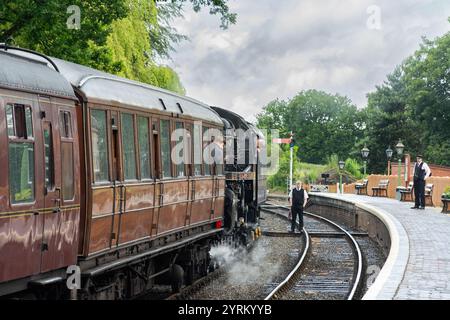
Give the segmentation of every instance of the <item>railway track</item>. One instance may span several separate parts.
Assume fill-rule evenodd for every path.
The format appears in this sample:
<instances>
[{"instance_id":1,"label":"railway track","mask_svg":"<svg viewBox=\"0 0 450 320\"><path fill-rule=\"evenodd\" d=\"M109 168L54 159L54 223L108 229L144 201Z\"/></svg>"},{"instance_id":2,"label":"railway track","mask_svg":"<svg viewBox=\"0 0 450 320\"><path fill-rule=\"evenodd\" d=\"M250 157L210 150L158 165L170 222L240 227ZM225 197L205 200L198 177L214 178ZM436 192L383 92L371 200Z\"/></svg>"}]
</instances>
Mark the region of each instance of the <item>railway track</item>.
<instances>
[{"instance_id":1,"label":"railway track","mask_svg":"<svg viewBox=\"0 0 450 320\"><path fill-rule=\"evenodd\" d=\"M334 300L350 300L354 299L362 280L362 254L359 246L353 235L337 224L320 216L305 212L304 217L304 235L306 239L305 249L298 262L286 278L266 296L265 300L279 299L290 300L313 300L317 299ZM263 211L287 218L289 207L268 204L262 207Z\"/></svg>"},{"instance_id":2,"label":"railway track","mask_svg":"<svg viewBox=\"0 0 450 320\"><path fill-rule=\"evenodd\" d=\"M304 251L305 241L309 238L302 235L295 235L285 232L290 225L289 220L281 216L271 216L261 221L261 226L265 229L264 236L256 241L252 248L245 253L238 254L227 264L223 265L218 270L188 287L183 288L180 293L172 295L167 299L196 300L264 300L267 294L282 282L298 262L299 258Z\"/></svg>"}]
</instances>

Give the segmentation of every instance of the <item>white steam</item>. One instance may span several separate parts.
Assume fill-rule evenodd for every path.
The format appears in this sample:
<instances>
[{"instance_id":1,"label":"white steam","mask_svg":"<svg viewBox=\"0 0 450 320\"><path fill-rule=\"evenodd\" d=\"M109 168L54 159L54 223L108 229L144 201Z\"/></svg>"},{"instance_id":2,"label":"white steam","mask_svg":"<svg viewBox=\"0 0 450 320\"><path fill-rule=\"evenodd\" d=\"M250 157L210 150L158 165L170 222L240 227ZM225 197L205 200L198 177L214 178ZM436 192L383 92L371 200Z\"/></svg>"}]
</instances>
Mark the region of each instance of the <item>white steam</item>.
<instances>
[{"instance_id":1,"label":"white steam","mask_svg":"<svg viewBox=\"0 0 450 320\"><path fill-rule=\"evenodd\" d=\"M253 249L249 252L244 248L241 247L235 248L229 245L224 244L211 248L211 254L213 261L223 267L227 267L227 285L235 286L256 284L260 285L269 284L275 276L276 276L280 273L281 261L273 261L270 257L272 248L262 238L258 241Z\"/></svg>"}]
</instances>

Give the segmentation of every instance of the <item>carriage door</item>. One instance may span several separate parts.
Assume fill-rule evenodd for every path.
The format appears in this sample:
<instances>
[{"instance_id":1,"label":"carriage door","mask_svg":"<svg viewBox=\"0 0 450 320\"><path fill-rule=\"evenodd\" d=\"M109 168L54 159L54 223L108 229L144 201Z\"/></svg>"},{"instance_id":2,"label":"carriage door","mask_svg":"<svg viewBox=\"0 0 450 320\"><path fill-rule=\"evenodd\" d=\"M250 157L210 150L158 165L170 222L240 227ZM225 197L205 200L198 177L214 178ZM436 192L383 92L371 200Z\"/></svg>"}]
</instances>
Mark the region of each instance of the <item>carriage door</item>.
<instances>
[{"instance_id":1,"label":"carriage door","mask_svg":"<svg viewBox=\"0 0 450 320\"><path fill-rule=\"evenodd\" d=\"M45 205L44 222L43 236L41 248L41 272L45 272L63 266L64 255L59 245L63 223L61 220L61 173L60 152L59 134L57 130L58 124L57 112L56 107L52 105L49 98L39 97L42 136L42 153L41 157L42 169L44 172L44 185L43 189Z\"/></svg>"}]
</instances>

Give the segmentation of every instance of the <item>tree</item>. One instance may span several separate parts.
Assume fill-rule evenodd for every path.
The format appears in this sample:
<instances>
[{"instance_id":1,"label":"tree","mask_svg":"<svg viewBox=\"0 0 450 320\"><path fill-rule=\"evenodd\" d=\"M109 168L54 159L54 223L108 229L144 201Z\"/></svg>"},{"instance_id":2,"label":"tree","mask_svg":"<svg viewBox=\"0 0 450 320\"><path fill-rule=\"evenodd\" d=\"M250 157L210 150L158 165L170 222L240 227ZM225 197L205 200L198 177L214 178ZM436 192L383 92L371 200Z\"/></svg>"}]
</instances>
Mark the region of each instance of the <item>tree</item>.
<instances>
[{"instance_id":1,"label":"tree","mask_svg":"<svg viewBox=\"0 0 450 320\"><path fill-rule=\"evenodd\" d=\"M151 1L128 0L129 14L124 18L114 21L111 26L111 33L107 39L106 45L111 53L111 58L114 65L119 66L115 74L131 79L140 81L163 88L176 92L180 94L185 94L185 90L181 83L177 74L170 68L166 66L159 66L155 64L152 58L152 49L150 38L147 27L150 24L157 25L157 10L155 4Z\"/></svg>"},{"instance_id":2,"label":"tree","mask_svg":"<svg viewBox=\"0 0 450 320\"><path fill-rule=\"evenodd\" d=\"M113 72L117 66L112 63L110 52L104 45L111 30L110 25L115 20L125 17L127 13L125 2L121 0L104 1L100 0L51 0L47 1L37 0L12 0L3 2L0 11L0 41L11 39L14 44L41 52L53 56L97 68L103 70ZM81 19L80 30L67 28L67 21L71 14L67 12L70 5L75 5L81 8Z\"/></svg>"},{"instance_id":3,"label":"tree","mask_svg":"<svg viewBox=\"0 0 450 320\"><path fill-rule=\"evenodd\" d=\"M169 6L156 6L155 0L45 0L10 0L0 2L0 42L7 42L52 56L88 66L104 71L124 76L181 93L185 92L176 73L167 66L159 66L154 62L156 56L169 57L175 43L187 38L169 26L172 18L181 15L186 4L191 3L194 11L198 12L203 8L209 8L211 14L220 16L222 28L226 28L231 24L236 22L236 15L230 11L226 0L172 0ZM74 5L80 7L80 29L69 29L67 22L72 13L67 9Z\"/></svg>"},{"instance_id":4,"label":"tree","mask_svg":"<svg viewBox=\"0 0 450 320\"><path fill-rule=\"evenodd\" d=\"M344 158L354 154L355 143L362 138L363 119L361 114L348 98L338 95L331 95L321 91L313 90L301 92L291 100L286 102L276 100L268 104L257 117L257 123L259 127L267 129L279 129L281 134L286 136L290 131L294 131L296 142L299 147L298 157L304 162L322 164L326 162L327 155L336 154Z\"/></svg>"},{"instance_id":5,"label":"tree","mask_svg":"<svg viewBox=\"0 0 450 320\"><path fill-rule=\"evenodd\" d=\"M425 154L429 160L437 164L450 165L450 62L450 31L443 36L431 41L424 39L421 48L410 58L406 61L404 66L405 74L405 80L407 84L409 103L412 108L411 112L422 134L422 143L418 151Z\"/></svg>"},{"instance_id":6,"label":"tree","mask_svg":"<svg viewBox=\"0 0 450 320\"><path fill-rule=\"evenodd\" d=\"M386 165L386 158L384 151L390 143L393 148L401 137L406 147L405 151L412 154L423 153L428 161L435 164L450 165L450 49L450 32L442 36L432 41L425 39L419 50L409 57L388 76L384 84L376 88L375 92L368 94L367 123L367 133L366 142L371 150L369 167L372 171L383 172Z\"/></svg>"},{"instance_id":7,"label":"tree","mask_svg":"<svg viewBox=\"0 0 450 320\"><path fill-rule=\"evenodd\" d=\"M287 128L284 127L285 114L287 107L287 102L276 99L263 108L263 111L256 116L257 120L257 125L259 128L270 129L276 129L280 130L280 135L287 135Z\"/></svg>"},{"instance_id":8,"label":"tree","mask_svg":"<svg viewBox=\"0 0 450 320\"><path fill-rule=\"evenodd\" d=\"M395 71L390 75L383 85L376 87L376 91L368 95L368 106L366 110L366 114L367 128L366 132L367 140L365 141L370 150L368 167L370 172L377 172L381 173L385 171L387 159L385 153L389 145L395 150L395 146L400 138L407 147L407 152L416 152L419 143L421 139L417 125L413 120L411 110L407 102L407 95L406 84L404 80L404 73L402 67L397 67Z\"/></svg>"}]
</instances>

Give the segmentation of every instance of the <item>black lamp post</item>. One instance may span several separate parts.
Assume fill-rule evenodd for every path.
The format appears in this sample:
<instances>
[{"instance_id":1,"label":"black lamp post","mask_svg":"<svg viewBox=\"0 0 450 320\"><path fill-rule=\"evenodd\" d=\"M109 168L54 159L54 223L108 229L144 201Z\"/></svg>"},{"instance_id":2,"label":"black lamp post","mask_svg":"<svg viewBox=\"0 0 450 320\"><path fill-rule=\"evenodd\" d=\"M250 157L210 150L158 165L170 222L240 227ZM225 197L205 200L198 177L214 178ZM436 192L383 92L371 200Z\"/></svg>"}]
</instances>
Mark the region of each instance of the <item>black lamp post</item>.
<instances>
[{"instance_id":1,"label":"black lamp post","mask_svg":"<svg viewBox=\"0 0 450 320\"><path fill-rule=\"evenodd\" d=\"M386 155L388 159L388 176L390 176L391 160L391 159L393 155L393 151L389 145L388 149L386 149Z\"/></svg>"},{"instance_id":2,"label":"black lamp post","mask_svg":"<svg viewBox=\"0 0 450 320\"><path fill-rule=\"evenodd\" d=\"M345 162L342 160L340 160L338 164L339 166L340 183L340 191L341 195L343 193L342 182L342 170L343 170L345 166Z\"/></svg>"},{"instance_id":3,"label":"black lamp post","mask_svg":"<svg viewBox=\"0 0 450 320\"><path fill-rule=\"evenodd\" d=\"M398 186L401 186L401 175L402 157L405 147L401 141L401 139L399 139L399 141L397 145L396 144L396 149L398 156Z\"/></svg>"},{"instance_id":4,"label":"black lamp post","mask_svg":"<svg viewBox=\"0 0 450 320\"><path fill-rule=\"evenodd\" d=\"M366 176L366 169L367 163L367 159L369 155L370 150L368 149L366 145L365 145L363 149L361 150L361 154L364 161L364 176Z\"/></svg>"}]
</instances>

